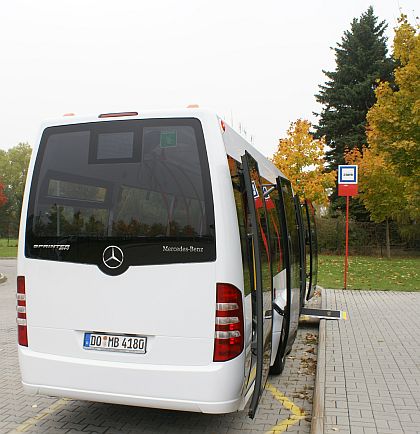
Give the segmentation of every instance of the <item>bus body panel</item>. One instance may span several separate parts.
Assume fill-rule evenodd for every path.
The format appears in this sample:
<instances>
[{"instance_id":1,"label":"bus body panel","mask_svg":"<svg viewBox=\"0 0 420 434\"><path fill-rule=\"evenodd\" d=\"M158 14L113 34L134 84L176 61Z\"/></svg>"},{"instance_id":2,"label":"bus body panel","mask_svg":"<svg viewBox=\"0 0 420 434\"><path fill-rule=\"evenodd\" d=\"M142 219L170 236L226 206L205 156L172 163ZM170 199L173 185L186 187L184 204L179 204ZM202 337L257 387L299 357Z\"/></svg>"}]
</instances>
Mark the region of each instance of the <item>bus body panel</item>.
<instances>
[{"instance_id":1,"label":"bus body panel","mask_svg":"<svg viewBox=\"0 0 420 434\"><path fill-rule=\"evenodd\" d=\"M214 289L215 267L214 263L202 264L184 264L135 267L130 267L123 275L111 277L105 275L94 265L63 263L59 262L52 267L50 261L28 260L25 269L26 280L28 321L31 327L38 327L105 332L138 334L210 339L214 336L211 329L214 324L214 308L209 307L215 304ZM196 299L200 300L199 306Z\"/></svg>"},{"instance_id":2,"label":"bus body panel","mask_svg":"<svg viewBox=\"0 0 420 434\"><path fill-rule=\"evenodd\" d=\"M231 248L235 243L240 253L237 231L236 210L226 191L231 185L220 128L216 115L203 111L168 113L168 118L187 117L198 118L203 126L212 189L216 235L216 261L207 263L167 264L148 266L131 266L120 276L107 276L95 265L58 262L26 258L24 242L30 183L26 187L22 217L18 258L18 274L26 277L28 332L29 348L18 347L23 383L27 390L74 398L215 413L234 411L243 406L242 390L245 378L245 351L233 360L222 363L213 363L216 282L226 282L240 288L242 276L241 261ZM83 333L92 331L114 333L137 334L148 338L146 354L129 354L82 349ZM35 147L28 174L28 180L32 177L37 150ZM63 125L62 120L44 126ZM85 123L98 120L86 117ZM160 120L166 116L159 111ZM250 336L249 327L244 326Z\"/></svg>"},{"instance_id":3,"label":"bus body panel","mask_svg":"<svg viewBox=\"0 0 420 434\"><path fill-rule=\"evenodd\" d=\"M19 358L24 388L30 392L105 402L211 413L225 413L243 408L252 390L245 387L249 380L251 361L252 321L251 294L245 295L238 221L226 153L232 155L238 162L246 150L257 160L262 177L275 184L279 172L275 166L229 127L223 132L218 118L214 113L199 109L172 111L151 111L126 120L191 118L200 120L204 136L212 194L215 229L216 260L212 262L183 263L131 266L122 274L115 276L106 275L96 265L33 259L25 257L26 220L31 183L36 157L44 129L49 127L97 122L115 122L113 118L101 119L95 117L65 118L45 123L42 128L30 162L23 202L18 251L18 275L26 278L28 347L19 347ZM213 362L215 323L216 286L218 282L232 284L243 293L244 319L244 349L240 355L228 362ZM83 332L105 332L119 334L134 334L147 337L146 354L133 354L83 349ZM286 304L286 272L283 270L273 278L277 304L283 308ZM273 313L272 364L276 354L282 326L282 316Z\"/></svg>"},{"instance_id":4,"label":"bus body panel","mask_svg":"<svg viewBox=\"0 0 420 434\"><path fill-rule=\"evenodd\" d=\"M276 274L273 278L273 285L275 296L274 302L284 311L287 303L286 286L286 269L283 269L280 273ZM271 366L274 363L279 345L284 317L279 315L278 313L274 311L273 316L273 332L272 343Z\"/></svg>"},{"instance_id":5,"label":"bus body panel","mask_svg":"<svg viewBox=\"0 0 420 434\"><path fill-rule=\"evenodd\" d=\"M166 342L161 349L157 344L156 337L171 338L187 338L192 346L189 359L185 354L185 361L202 364L211 362L212 358L214 330L214 305L215 301L214 288L215 264L186 264L166 265L142 268L140 274L136 267L131 267L121 275L110 278L102 273L96 266L64 263L57 263L53 268L48 261L28 260L25 269L27 296L28 335L31 348L35 351L61 355L74 353L77 357L105 359L111 354L113 358L124 360L133 354L86 350L82 347L84 332L96 332L139 335L147 337L146 354L136 354L139 363L158 363L164 353ZM193 342L200 339L208 341L206 354L195 354ZM164 359L167 364L175 363L179 356L169 350ZM57 330L56 339L48 338L52 330ZM32 332L36 337L34 342L31 338ZM66 334L70 329L74 334ZM77 347L74 341L77 336ZM194 362L199 357L201 361Z\"/></svg>"}]
</instances>

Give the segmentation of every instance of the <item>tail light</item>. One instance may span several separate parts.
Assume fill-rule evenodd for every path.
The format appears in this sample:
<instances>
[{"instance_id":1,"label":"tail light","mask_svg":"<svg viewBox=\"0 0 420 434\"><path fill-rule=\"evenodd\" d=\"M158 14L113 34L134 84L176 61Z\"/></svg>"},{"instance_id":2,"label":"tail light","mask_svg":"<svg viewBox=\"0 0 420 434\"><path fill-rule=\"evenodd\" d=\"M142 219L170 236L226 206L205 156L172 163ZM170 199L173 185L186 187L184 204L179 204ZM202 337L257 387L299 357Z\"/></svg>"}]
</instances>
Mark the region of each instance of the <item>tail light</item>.
<instances>
[{"instance_id":1,"label":"tail light","mask_svg":"<svg viewBox=\"0 0 420 434\"><path fill-rule=\"evenodd\" d=\"M17 317L18 337L18 341L19 345L24 346L28 346L27 327L26 305L25 276L17 276Z\"/></svg>"},{"instance_id":2,"label":"tail light","mask_svg":"<svg viewBox=\"0 0 420 434\"><path fill-rule=\"evenodd\" d=\"M242 294L239 289L232 285L223 283L217 283L216 307L215 328L214 351L214 361L218 362L230 360L236 357L242 352L244 345L244 324L243 315Z\"/></svg>"}]
</instances>

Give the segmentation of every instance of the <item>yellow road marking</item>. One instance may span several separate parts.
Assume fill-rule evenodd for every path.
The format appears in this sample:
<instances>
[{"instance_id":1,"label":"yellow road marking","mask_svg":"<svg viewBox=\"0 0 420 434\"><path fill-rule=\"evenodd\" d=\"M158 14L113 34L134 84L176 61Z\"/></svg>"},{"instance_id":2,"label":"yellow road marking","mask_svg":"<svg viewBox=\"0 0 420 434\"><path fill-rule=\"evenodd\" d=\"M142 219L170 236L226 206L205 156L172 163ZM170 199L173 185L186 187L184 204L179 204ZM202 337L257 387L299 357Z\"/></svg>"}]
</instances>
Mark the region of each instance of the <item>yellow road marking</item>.
<instances>
[{"instance_id":1,"label":"yellow road marking","mask_svg":"<svg viewBox=\"0 0 420 434\"><path fill-rule=\"evenodd\" d=\"M16 428L9 433L9 434L26 432L30 428L34 426L39 421L61 408L67 404L69 400L65 398L62 398L55 402L47 408L35 416L30 418L21 424Z\"/></svg>"},{"instance_id":2,"label":"yellow road marking","mask_svg":"<svg viewBox=\"0 0 420 434\"><path fill-rule=\"evenodd\" d=\"M274 398L278 401L288 410L293 414L287 419L283 420L269 430L266 434L277 434L282 433L287 430L288 427L294 425L306 416L305 412L277 389L269 383L267 383L265 388L270 391ZM63 407L69 402L69 399L63 398L54 403L44 410L35 416L30 418L11 431L10 434L21 433L25 432L32 427L36 425L36 423Z\"/></svg>"},{"instance_id":3,"label":"yellow road marking","mask_svg":"<svg viewBox=\"0 0 420 434\"><path fill-rule=\"evenodd\" d=\"M302 419L304 419L306 415L303 409L302 409L296 405L288 398L273 386L269 383L267 383L265 388L270 391L274 398L278 401L288 410L293 414L287 419L283 420L269 430L266 434L277 434L282 433L287 430L288 427L294 425Z\"/></svg>"},{"instance_id":4,"label":"yellow road marking","mask_svg":"<svg viewBox=\"0 0 420 434\"><path fill-rule=\"evenodd\" d=\"M249 375L249 376L248 380L246 384L246 389L248 389L249 385L253 382L256 376L256 365L251 371Z\"/></svg>"}]
</instances>

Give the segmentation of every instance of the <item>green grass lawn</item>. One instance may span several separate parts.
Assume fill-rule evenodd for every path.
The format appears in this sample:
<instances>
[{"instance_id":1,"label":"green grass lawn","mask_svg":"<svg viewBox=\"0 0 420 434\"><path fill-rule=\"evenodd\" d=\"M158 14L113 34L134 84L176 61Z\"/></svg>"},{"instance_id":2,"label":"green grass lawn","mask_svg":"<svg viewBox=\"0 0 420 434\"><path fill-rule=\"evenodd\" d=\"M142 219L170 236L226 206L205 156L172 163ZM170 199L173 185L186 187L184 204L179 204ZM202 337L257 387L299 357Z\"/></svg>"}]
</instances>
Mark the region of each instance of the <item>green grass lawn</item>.
<instances>
[{"instance_id":1,"label":"green grass lawn","mask_svg":"<svg viewBox=\"0 0 420 434\"><path fill-rule=\"evenodd\" d=\"M350 256L347 283L347 289L382 290L409 291L420 291L420 258L393 258L389 259L372 257ZM319 271L318 284L326 288L343 288L344 256L324 255L320 255L319 260Z\"/></svg>"},{"instance_id":2,"label":"green grass lawn","mask_svg":"<svg viewBox=\"0 0 420 434\"><path fill-rule=\"evenodd\" d=\"M17 253L17 247L18 243L17 239L12 239L8 240L3 238L0 238L0 257L16 257Z\"/></svg>"},{"instance_id":3,"label":"green grass lawn","mask_svg":"<svg viewBox=\"0 0 420 434\"><path fill-rule=\"evenodd\" d=\"M349 267L347 289L382 290L420 291L420 258L391 258L390 260L383 258L355 256L349 256ZM318 284L326 288L343 288L344 257L333 255L320 255L319 260L319 269ZM15 239L0 239L0 257L15 257L17 254L17 247L18 241Z\"/></svg>"}]
</instances>

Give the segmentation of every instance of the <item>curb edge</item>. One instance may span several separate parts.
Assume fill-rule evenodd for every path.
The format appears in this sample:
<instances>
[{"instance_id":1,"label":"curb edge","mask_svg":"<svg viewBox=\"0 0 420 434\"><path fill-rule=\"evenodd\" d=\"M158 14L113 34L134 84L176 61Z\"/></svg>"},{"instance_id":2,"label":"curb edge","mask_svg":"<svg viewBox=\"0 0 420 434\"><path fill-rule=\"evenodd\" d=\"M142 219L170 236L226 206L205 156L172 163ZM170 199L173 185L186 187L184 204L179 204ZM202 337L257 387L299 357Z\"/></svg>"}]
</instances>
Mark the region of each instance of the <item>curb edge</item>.
<instances>
[{"instance_id":1,"label":"curb edge","mask_svg":"<svg viewBox=\"0 0 420 434\"><path fill-rule=\"evenodd\" d=\"M325 319L320 319L319 325L318 346L317 363L315 385L313 399L312 418L310 434L324 434L324 417L325 395L326 362L326 347L325 345L326 341L325 336L326 334ZM325 290L323 287L319 287L321 291L321 307L325 308L326 303L325 294Z\"/></svg>"}]
</instances>

